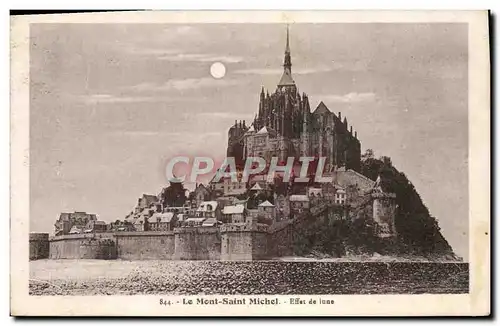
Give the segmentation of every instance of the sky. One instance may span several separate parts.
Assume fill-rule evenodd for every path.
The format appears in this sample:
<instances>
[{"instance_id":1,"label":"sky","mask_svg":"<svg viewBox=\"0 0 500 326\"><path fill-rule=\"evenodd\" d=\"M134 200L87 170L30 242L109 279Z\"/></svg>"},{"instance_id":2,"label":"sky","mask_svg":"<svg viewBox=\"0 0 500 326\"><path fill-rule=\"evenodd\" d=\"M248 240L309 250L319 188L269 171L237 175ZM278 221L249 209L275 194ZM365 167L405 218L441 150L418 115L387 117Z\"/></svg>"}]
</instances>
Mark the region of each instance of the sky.
<instances>
[{"instance_id":1,"label":"sky","mask_svg":"<svg viewBox=\"0 0 500 326\"><path fill-rule=\"evenodd\" d=\"M142 194L156 194L168 184L164 169L170 157L181 155L205 155L220 159L224 157L227 145L227 131L236 119L251 121L257 112L261 86L273 92L281 76L287 26L277 24L32 24L30 32L30 226L32 232L53 232L53 225L61 212L84 211L97 214L104 221L123 219L133 208ZM432 214L437 218L443 234L458 255L468 259L468 45L466 24L333 24L290 24L290 41L293 77L300 92L308 93L312 111L322 101L335 113L341 112L357 132L363 151L373 149L376 156L389 156L397 168L408 176ZM217 61L227 69L224 77L216 79L210 75L210 66Z\"/></svg>"}]
</instances>

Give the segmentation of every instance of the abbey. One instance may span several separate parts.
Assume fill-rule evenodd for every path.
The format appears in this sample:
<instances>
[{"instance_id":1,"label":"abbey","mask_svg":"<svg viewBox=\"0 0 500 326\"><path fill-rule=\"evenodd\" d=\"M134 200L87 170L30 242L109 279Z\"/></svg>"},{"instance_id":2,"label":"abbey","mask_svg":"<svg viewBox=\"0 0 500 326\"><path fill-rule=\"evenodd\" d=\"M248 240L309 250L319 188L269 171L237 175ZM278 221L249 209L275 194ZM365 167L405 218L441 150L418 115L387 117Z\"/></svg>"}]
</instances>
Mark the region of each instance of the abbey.
<instances>
[{"instance_id":1,"label":"abbey","mask_svg":"<svg viewBox=\"0 0 500 326\"><path fill-rule=\"evenodd\" d=\"M301 95L292 76L292 66L288 27L284 60L284 71L274 93L270 94L262 88L260 95L259 110L252 123L248 127L245 121L236 122L229 130L227 156L236 158L237 163L241 163L248 157L256 156L265 158L268 163L271 157L276 157L285 162L287 157L298 157L302 156L317 157L326 157L325 170L328 172L340 167L360 171L361 147L356 133L348 124L346 117L342 118L341 113L333 114L322 101L312 113L311 111L308 97L305 93Z\"/></svg>"}]
</instances>

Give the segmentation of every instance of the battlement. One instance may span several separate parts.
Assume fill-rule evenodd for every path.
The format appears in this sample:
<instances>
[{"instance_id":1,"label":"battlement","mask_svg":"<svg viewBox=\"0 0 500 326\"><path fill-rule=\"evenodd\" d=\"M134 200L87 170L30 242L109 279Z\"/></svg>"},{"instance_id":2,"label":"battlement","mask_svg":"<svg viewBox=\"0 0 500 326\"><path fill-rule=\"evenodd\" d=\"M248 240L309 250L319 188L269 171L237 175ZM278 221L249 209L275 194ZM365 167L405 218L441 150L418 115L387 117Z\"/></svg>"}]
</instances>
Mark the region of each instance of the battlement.
<instances>
[{"instance_id":1,"label":"battlement","mask_svg":"<svg viewBox=\"0 0 500 326\"><path fill-rule=\"evenodd\" d=\"M237 223L239 224L233 223L235 224L225 224L221 226L221 233L228 232L269 232L269 226L264 224L257 224L241 223Z\"/></svg>"},{"instance_id":2,"label":"battlement","mask_svg":"<svg viewBox=\"0 0 500 326\"><path fill-rule=\"evenodd\" d=\"M179 228L175 228L173 232L173 234L182 234L189 233L204 234L208 234L215 233L219 231L219 227L181 227Z\"/></svg>"},{"instance_id":3,"label":"battlement","mask_svg":"<svg viewBox=\"0 0 500 326\"><path fill-rule=\"evenodd\" d=\"M29 241L48 241L49 239L49 234L47 233L30 233L29 237Z\"/></svg>"}]
</instances>

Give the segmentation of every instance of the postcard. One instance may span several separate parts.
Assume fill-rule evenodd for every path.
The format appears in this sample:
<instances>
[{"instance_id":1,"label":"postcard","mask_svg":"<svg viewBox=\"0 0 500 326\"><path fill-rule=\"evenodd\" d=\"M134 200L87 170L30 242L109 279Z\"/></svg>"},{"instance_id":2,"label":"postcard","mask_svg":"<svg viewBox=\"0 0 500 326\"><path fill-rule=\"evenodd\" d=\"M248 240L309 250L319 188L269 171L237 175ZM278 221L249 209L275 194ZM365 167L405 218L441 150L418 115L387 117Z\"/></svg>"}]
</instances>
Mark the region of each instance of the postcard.
<instances>
[{"instance_id":1,"label":"postcard","mask_svg":"<svg viewBox=\"0 0 500 326\"><path fill-rule=\"evenodd\" d=\"M490 71L488 11L147 11L13 16L11 22L11 313L15 316L485 316L490 314Z\"/></svg>"}]
</instances>

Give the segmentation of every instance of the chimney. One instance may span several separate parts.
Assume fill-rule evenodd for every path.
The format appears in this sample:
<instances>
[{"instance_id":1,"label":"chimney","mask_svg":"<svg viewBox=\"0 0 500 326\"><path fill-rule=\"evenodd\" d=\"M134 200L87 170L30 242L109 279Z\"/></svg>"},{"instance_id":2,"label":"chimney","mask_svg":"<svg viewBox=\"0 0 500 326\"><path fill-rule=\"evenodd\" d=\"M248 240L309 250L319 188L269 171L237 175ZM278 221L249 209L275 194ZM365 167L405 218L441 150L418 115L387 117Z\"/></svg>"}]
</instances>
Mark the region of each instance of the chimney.
<instances>
[{"instance_id":1,"label":"chimney","mask_svg":"<svg viewBox=\"0 0 500 326\"><path fill-rule=\"evenodd\" d=\"M353 133L353 129L351 125L350 130L351 135Z\"/></svg>"},{"instance_id":2,"label":"chimney","mask_svg":"<svg viewBox=\"0 0 500 326\"><path fill-rule=\"evenodd\" d=\"M355 131L355 137L357 140L357 131Z\"/></svg>"},{"instance_id":3,"label":"chimney","mask_svg":"<svg viewBox=\"0 0 500 326\"><path fill-rule=\"evenodd\" d=\"M234 126L237 126L237 120L235 120L235 122Z\"/></svg>"},{"instance_id":4,"label":"chimney","mask_svg":"<svg viewBox=\"0 0 500 326\"><path fill-rule=\"evenodd\" d=\"M343 119L342 118L340 110L338 114L339 120Z\"/></svg>"},{"instance_id":5,"label":"chimney","mask_svg":"<svg viewBox=\"0 0 500 326\"><path fill-rule=\"evenodd\" d=\"M247 121L243 120L243 128L246 128L246 122Z\"/></svg>"}]
</instances>

